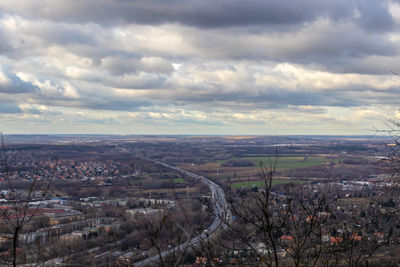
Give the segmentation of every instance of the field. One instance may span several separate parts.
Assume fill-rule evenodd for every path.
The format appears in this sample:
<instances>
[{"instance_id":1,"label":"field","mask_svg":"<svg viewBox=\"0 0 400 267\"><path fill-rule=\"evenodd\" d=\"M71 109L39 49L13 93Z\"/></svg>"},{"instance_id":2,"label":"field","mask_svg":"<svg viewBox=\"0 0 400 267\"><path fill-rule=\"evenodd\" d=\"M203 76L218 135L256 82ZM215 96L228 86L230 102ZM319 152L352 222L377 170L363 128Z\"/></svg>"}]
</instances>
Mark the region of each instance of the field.
<instances>
[{"instance_id":1,"label":"field","mask_svg":"<svg viewBox=\"0 0 400 267\"><path fill-rule=\"evenodd\" d=\"M174 184L179 184L186 183L184 179L180 178L174 178L173 181Z\"/></svg>"},{"instance_id":2,"label":"field","mask_svg":"<svg viewBox=\"0 0 400 267\"><path fill-rule=\"evenodd\" d=\"M277 169L284 170L295 169L315 166L320 165L326 162L326 158L318 156L316 158L315 156L311 157L289 156L285 156L287 157L279 157L276 159L277 161ZM268 166L271 164L269 163L274 164L275 162L275 157L242 157L244 158L239 158L241 159L253 161L253 163L257 166L262 162L266 165L264 166Z\"/></svg>"},{"instance_id":3,"label":"field","mask_svg":"<svg viewBox=\"0 0 400 267\"><path fill-rule=\"evenodd\" d=\"M338 163L342 160L340 157L334 158L323 155L316 155L286 154L279 155L277 158L273 155L269 154L242 154L242 156L234 157L224 160L208 161L203 164L194 164L184 163L180 164L180 167L196 173L200 173L211 179L222 182L229 182L229 179L233 181L231 185L232 188L251 187L254 185L258 187L262 187L262 183L260 180L260 163L262 162L266 168L269 168L270 164L275 164L275 159L276 159L276 167L280 177L286 177L289 179L276 179L273 183L274 185L292 182L306 182L303 180L294 180L286 175L288 171L305 168L329 164L332 162ZM238 162L243 161L251 161L254 166L245 166L241 167L228 165L229 161L234 161Z\"/></svg>"},{"instance_id":4,"label":"field","mask_svg":"<svg viewBox=\"0 0 400 267\"><path fill-rule=\"evenodd\" d=\"M257 186L255 187L261 188L265 185L263 181L247 181L243 182L236 182L231 184L231 188L235 188L235 189L244 187L248 187L246 188ZM285 180L277 179L272 181L272 185L283 184L294 182L297 183L303 183L306 181L300 180Z\"/></svg>"}]
</instances>

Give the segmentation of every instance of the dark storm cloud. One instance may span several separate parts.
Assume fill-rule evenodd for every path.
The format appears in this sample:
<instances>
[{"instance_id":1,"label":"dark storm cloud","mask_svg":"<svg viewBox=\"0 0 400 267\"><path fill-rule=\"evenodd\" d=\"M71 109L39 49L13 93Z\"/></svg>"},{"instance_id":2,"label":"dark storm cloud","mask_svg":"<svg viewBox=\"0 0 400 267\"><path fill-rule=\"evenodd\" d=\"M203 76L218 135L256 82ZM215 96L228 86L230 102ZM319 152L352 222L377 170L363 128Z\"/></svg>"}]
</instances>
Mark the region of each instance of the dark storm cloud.
<instances>
[{"instance_id":1,"label":"dark storm cloud","mask_svg":"<svg viewBox=\"0 0 400 267\"><path fill-rule=\"evenodd\" d=\"M359 15L358 22L367 29L376 30L387 30L393 27L393 21L386 9L384 1L374 0L345 0L331 1L309 0L284 0L276 1L254 0L245 1L239 0L205 0L201 1L195 0L173 0L169 1L159 0L134 1L118 0L111 1L103 0L73 1L69 0L49 1L34 1L24 2L20 0L4 0L0 6L7 12L13 12L27 16L72 22L95 22L101 24L111 24L128 22L145 24L179 23L185 25L206 28L256 25L269 25L288 24L297 25L314 20L318 17L328 17L335 20L351 18L357 9Z\"/></svg>"},{"instance_id":2,"label":"dark storm cloud","mask_svg":"<svg viewBox=\"0 0 400 267\"><path fill-rule=\"evenodd\" d=\"M42 39L40 46L45 46L57 43L76 55L91 58L94 64L102 67L114 75L120 75L147 68L139 61L146 54L152 56L160 56L162 49L154 48L150 41L149 46L136 46L138 41L132 38L132 49L128 51L117 51L118 47L110 48L111 43L105 41L113 37L105 35L114 26L130 22L149 25L155 25L171 22L203 28L197 31L191 28L181 31L184 42L196 50L191 51L193 57L241 60L268 60L278 62L290 62L308 65L317 64L326 70L343 73L380 73L372 66L360 66L359 60L372 55L389 57L398 54L398 46L391 40L385 37L380 33L393 30L395 23L387 8L387 3L379 0L341 0L337 1L297 0L270 1L252 0L248 1L230 0L211 1L179 0L166 1L156 0L141 1L105 0L73 1L62 0L45 2L14 0L6 0L0 4L2 11L35 18L55 20L62 23L52 23L45 20L39 20L18 31ZM17 58L22 52L26 58L36 43L24 46L12 55ZM167 64L155 72L172 72L172 67ZM318 19L326 19L330 23L324 24L314 22ZM295 28L274 28L278 25L286 25ZM103 28L95 23L111 26ZM186 59L192 56L182 52ZM269 34L276 34L271 39ZM124 87L124 82L117 87ZM19 42L26 41L22 37ZM81 25L75 23L87 23Z\"/></svg>"},{"instance_id":3,"label":"dark storm cloud","mask_svg":"<svg viewBox=\"0 0 400 267\"><path fill-rule=\"evenodd\" d=\"M30 108L23 108L22 111L23 113L28 114L39 115L52 116L56 116L63 115L63 113L58 111L48 110L46 109L44 110L33 107L28 107Z\"/></svg>"},{"instance_id":4,"label":"dark storm cloud","mask_svg":"<svg viewBox=\"0 0 400 267\"><path fill-rule=\"evenodd\" d=\"M332 92L321 92L299 91L293 92L283 89L279 89L277 90L269 91L261 93L259 97L252 97L247 100L255 103L259 102L260 103L266 102L271 104L275 108L285 107L290 105L299 106L316 105L316 102L320 106L329 106L350 107L360 105L360 103L351 99L347 99L347 98Z\"/></svg>"},{"instance_id":5,"label":"dark storm cloud","mask_svg":"<svg viewBox=\"0 0 400 267\"><path fill-rule=\"evenodd\" d=\"M88 90L90 91L81 91L79 98L73 99L69 98L59 95L52 97L47 96L43 95L33 95L34 100L35 104L56 107L64 107L81 109L100 110L127 111L136 111L142 107L148 106L154 104L155 100L151 100L146 98L142 98L127 96L119 96L115 94L109 90L96 90L96 92Z\"/></svg>"},{"instance_id":6,"label":"dark storm cloud","mask_svg":"<svg viewBox=\"0 0 400 267\"><path fill-rule=\"evenodd\" d=\"M119 57L105 57L101 59L100 67L105 69L111 74L117 76L134 73L141 71L153 72L158 73L169 73L173 72L173 68L171 64L167 61L160 58L152 59L146 61L146 59L134 57L129 57L129 55L125 55L125 57L119 55Z\"/></svg>"},{"instance_id":7,"label":"dark storm cloud","mask_svg":"<svg viewBox=\"0 0 400 267\"><path fill-rule=\"evenodd\" d=\"M400 101L397 97L399 91L398 87L386 90L378 90L371 87L353 86L349 86L342 89L328 89L314 91L303 89L299 89L295 91L288 90L285 88L259 88L257 93L250 94L246 91L226 92L222 89L206 93L202 92L194 93L200 89L193 89L189 91L177 93L172 96L164 96L165 98L169 97L171 102L178 105L201 104L215 107L219 105L235 110L240 107L247 109L285 109L290 108L291 110L300 109L304 106L315 107L338 107L349 108L382 103L393 104L400 104ZM310 109L301 109L305 112L312 113L320 113L320 109Z\"/></svg>"},{"instance_id":8,"label":"dark storm cloud","mask_svg":"<svg viewBox=\"0 0 400 267\"><path fill-rule=\"evenodd\" d=\"M40 38L45 41L49 43L55 43L65 45L76 43L88 45L94 45L96 35L94 35L88 30L95 30L99 31L102 29L93 25L87 30L75 24L71 25L63 23L53 24L42 22L37 22L31 24L24 27L23 33L29 34Z\"/></svg>"},{"instance_id":9,"label":"dark storm cloud","mask_svg":"<svg viewBox=\"0 0 400 267\"><path fill-rule=\"evenodd\" d=\"M189 42L199 50L201 55L206 58L230 59L237 60L249 59L254 60L268 60L278 62L289 62L302 64L306 65L311 64L317 64L324 67L327 70L338 72L356 72L363 69L360 65L360 61L371 56L377 56L386 57L379 60L376 59L374 63L388 62L389 58L397 55L399 51L397 44L385 36L381 34L366 32L355 25L347 22L339 23L334 23L331 21L322 20L307 27L296 33L285 33L272 35L267 33L251 34L247 32L224 30L203 31L201 34L192 34L188 33L186 37ZM365 72L373 72L373 64L364 65ZM397 63L391 61L392 67Z\"/></svg>"},{"instance_id":10,"label":"dark storm cloud","mask_svg":"<svg viewBox=\"0 0 400 267\"><path fill-rule=\"evenodd\" d=\"M332 59L329 65L326 64L323 68L324 70L328 70L332 72L339 73L356 73L360 74L381 75L387 75L391 73L391 70L395 71L400 70L397 57L389 58L391 57L369 57L364 59L354 60L352 58L348 58Z\"/></svg>"},{"instance_id":11,"label":"dark storm cloud","mask_svg":"<svg viewBox=\"0 0 400 267\"><path fill-rule=\"evenodd\" d=\"M141 108L150 105L149 101L144 101L129 99L110 99L106 101L102 101L101 99L91 100L87 99L89 100L82 103L81 101L80 107L97 110L105 110L126 111L136 111Z\"/></svg>"},{"instance_id":12,"label":"dark storm cloud","mask_svg":"<svg viewBox=\"0 0 400 267\"><path fill-rule=\"evenodd\" d=\"M143 0L139 1L117 0L1 0L0 5L0 71L0 94L13 101L0 101L0 113L16 113L6 118L21 117L41 119L49 116L82 123L123 125L126 121L143 119L145 126L147 121L182 124L225 125L226 121L258 121L250 116L239 116L264 113L269 120L274 112L282 114L299 114L299 121L314 123L317 118L340 117L343 110L351 112L363 109L377 110L380 105L399 106L397 82L388 75L392 69L398 72L399 50L398 26L388 10L388 2L375 0L342 0L332 1L310 0L246 0ZM84 113L81 118L69 115ZM391 11L398 20L395 8Z\"/></svg>"},{"instance_id":13,"label":"dark storm cloud","mask_svg":"<svg viewBox=\"0 0 400 267\"><path fill-rule=\"evenodd\" d=\"M36 86L28 82L26 82L22 80L17 76L16 75L11 73L7 75L9 82L2 84L0 82L0 92L3 93L13 94L30 93L38 90L40 89Z\"/></svg>"},{"instance_id":14,"label":"dark storm cloud","mask_svg":"<svg viewBox=\"0 0 400 267\"><path fill-rule=\"evenodd\" d=\"M357 6L358 11L360 12L360 16L356 20L363 28L372 31L380 32L394 29L394 22L392 16L388 12L387 7L385 2L381 0L368 0L366 1L358 1Z\"/></svg>"},{"instance_id":15,"label":"dark storm cloud","mask_svg":"<svg viewBox=\"0 0 400 267\"><path fill-rule=\"evenodd\" d=\"M321 114L326 113L326 109L319 107L315 106L311 106L307 105L308 106L288 106L289 110L298 112L302 113L317 114Z\"/></svg>"}]
</instances>

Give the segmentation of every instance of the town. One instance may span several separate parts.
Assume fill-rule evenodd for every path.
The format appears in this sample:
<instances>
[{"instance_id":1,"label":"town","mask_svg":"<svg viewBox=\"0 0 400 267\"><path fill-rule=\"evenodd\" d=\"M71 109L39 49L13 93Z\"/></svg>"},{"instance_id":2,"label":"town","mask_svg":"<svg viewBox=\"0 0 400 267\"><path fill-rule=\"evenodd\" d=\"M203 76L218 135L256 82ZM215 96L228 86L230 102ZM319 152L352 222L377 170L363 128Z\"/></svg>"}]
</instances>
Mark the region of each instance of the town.
<instances>
[{"instance_id":1,"label":"town","mask_svg":"<svg viewBox=\"0 0 400 267\"><path fill-rule=\"evenodd\" d=\"M13 136L6 136L2 156L0 215L1 224L0 257L5 263L12 261L14 246L18 264L37 262L48 266L62 263L83 264L136 265L167 264L177 261L186 266L213 265L253 265L260 261L290 264L315 262L319 264L372 264L376 261L396 259L400 239L398 186L393 177L389 155L392 148L389 138L293 137L171 137L167 139L156 137L131 137L124 139L100 136L97 141L76 143L74 138L59 145L36 143L28 138L24 142L12 143ZM267 214L259 214L266 209Z\"/></svg>"}]
</instances>

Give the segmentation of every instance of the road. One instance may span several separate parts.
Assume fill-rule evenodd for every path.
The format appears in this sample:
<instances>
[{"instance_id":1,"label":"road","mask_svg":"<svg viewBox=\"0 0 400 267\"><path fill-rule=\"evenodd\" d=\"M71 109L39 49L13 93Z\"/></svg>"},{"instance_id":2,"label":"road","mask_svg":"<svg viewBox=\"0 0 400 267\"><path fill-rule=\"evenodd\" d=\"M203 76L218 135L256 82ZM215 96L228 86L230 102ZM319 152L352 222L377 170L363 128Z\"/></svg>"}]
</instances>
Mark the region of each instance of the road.
<instances>
[{"instance_id":1,"label":"road","mask_svg":"<svg viewBox=\"0 0 400 267\"><path fill-rule=\"evenodd\" d=\"M226 223L231 221L231 212L228 207L223 189L218 185L205 177L159 161L151 160L155 163L160 164L166 167L174 169L177 171L201 181L209 187L211 194L211 203L213 208L214 218L213 222L202 233L186 242L175 247L162 252L161 257L165 257L175 252L182 251L191 246L198 244L201 240L205 240L211 236L216 231L221 228L225 230L228 226L222 222L221 218L224 218ZM85 252L87 254L95 254L95 258L98 260L105 257L112 255L111 248L120 245L122 241L118 241L108 245L104 248L98 247L93 248ZM83 253L76 253L62 258L54 258L45 262L44 266L60 266L67 260L81 255ZM136 266L145 266L152 263L156 263L159 259L159 254L133 264Z\"/></svg>"},{"instance_id":2,"label":"road","mask_svg":"<svg viewBox=\"0 0 400 267\"><path fill-rule=\"evenodd\" d=\"M182 251L191 246L195 246L197 244L202 240L209 238L214 232L221 228L225 230L228 226L222 222L221 218L225 218L224 222L230 222L232 216L227 204L225 194L222 188L217 184L203 176L184 170L178 167L167 164L159 161L151 160L156 163L160 164L166 167L171 168L186 175L201 181L209 187L211 194L211 203L213 208L214 218L213 222L209 226L209 227L200 234L194 237L188 241L179 245L174 248L161 252L161 257L165 257L175 252ZM145 266L151 263L155 263L160 259L159 254L154 256L146 259L136 263L134 263L134 266Z\"/></svg>"}]
</instances>

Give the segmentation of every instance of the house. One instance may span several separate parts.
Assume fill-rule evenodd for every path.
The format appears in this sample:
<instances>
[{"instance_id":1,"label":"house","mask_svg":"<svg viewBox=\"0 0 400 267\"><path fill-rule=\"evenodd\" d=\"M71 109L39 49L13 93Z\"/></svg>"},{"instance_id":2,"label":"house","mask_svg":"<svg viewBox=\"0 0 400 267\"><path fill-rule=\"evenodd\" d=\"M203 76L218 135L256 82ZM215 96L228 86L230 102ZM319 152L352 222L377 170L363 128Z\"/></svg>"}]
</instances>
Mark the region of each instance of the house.
<instances>
[{"instance_id":1,"label":"house","mask_svg":"<svg viewBox=\"0 0 400 267\"><path fill-rule=\"evenodd\" d=\"M286 244L287 245L291 244L293 241L293 236L291 235L282 235L280 239L282 243Z\"/></svg>"},{"instance_id":2,"label":"house","mask_svg":"<svg viewBox=\"0 0 400 267\"><path fill-rule=\"evenodd\" d=\"M377 240L379 245L380 244L383 243L385 238L384 234L381 232L375 232L374 235L374 236Z\"/></svg>"},{"instance_id":3,"label":"house","mask_svg":"<svg viewBox=\"0 0 400 267\"><path fill-rule=\"evenodd\" d=\"M352 240L361 241L362 240L362 236L356 235L358 234L354 234L350 236L351 241Z\"/></svg>"},{"instance_id":4,"label":"house","mask_svg":"<svg viewBox=\"0 0 400 267\"><path fill-rule=\"evenodd\" d=\"M317 219L316 216L307 216L306 218L306 222L309 223L313 222Z\"/></svg>"},{"instance_id":5,"label":"house","mask_svg":"<svg viewBox=\"0 0 400 267\"><path fill-rule=\"evenodd\" d=\"M282 241L292 241L293 240L293 236L289 235L282 235L281 238Z\"/></svg>"},{"instance_id":6,"label":"house","mask_svg":"<svg viewBox=\"0 0 400 267\"><path fill-rule=\"evenodd\" d=\"M330 242L331 238L331 236L329 235L323 235L321 238L322 242L326 243L329 242Z\"/></svg>"},{"instance_id":7,"label":"house","mask_svg":"<svg viewBox=\"0 0 400 267\"><path fill-rule=\"evenodd\" d=\"M332 236L330 240L331 245L339 244L343 242L343 238L339 237L336 237Z\"/></svg>"}]
</instances>

